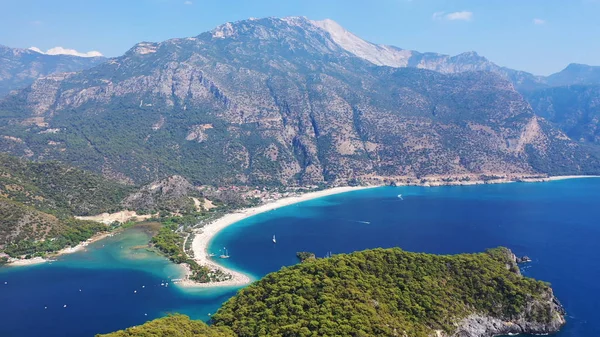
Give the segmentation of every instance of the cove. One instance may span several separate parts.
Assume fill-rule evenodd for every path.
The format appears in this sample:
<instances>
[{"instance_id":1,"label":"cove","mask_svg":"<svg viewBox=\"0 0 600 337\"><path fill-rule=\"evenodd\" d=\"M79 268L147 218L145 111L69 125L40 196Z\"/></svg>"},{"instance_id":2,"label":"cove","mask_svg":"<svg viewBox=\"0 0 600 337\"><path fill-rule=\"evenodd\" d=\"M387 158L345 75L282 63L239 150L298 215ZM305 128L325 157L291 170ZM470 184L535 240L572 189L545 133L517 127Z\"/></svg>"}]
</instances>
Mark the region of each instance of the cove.
<instances>
[{"instance_id":1,"label":"cove","mask_svg":"<svg viewBox=\"0 0 600 337\"><path fill-rule=\"evenodd\" d=\"M211 241L210 250L214 253L226 246L231 257L218 262L258 278L281 267L297 263L296 251L311 251L321 257L330 252L334 254L378 247L399 247L408 251L448 254L481 251L491 247L507 246L517 254L532 256L533 262L523 266L523 274L550 282L568 312L567 325L558 336L583 337L600 335L599 302L600 255L595 248L600 236L598 200L600 196L600 179L575 179L555 182L443 187L386 187L353 192L316 199L254 216L226 228ZM89 246L87 251L65 256L51 264L19 268L0 268L0 336L91 336L139 324L170 312L181 312L198 319L205 319L235 293L235 289L213 289L191 290L159 285L179 273L178 268L163 258L138 247L147 243L148 237L144 232L132 230ZM272 235L277 235L277 244L272 243Z\"/></svg>"}]
</instances>

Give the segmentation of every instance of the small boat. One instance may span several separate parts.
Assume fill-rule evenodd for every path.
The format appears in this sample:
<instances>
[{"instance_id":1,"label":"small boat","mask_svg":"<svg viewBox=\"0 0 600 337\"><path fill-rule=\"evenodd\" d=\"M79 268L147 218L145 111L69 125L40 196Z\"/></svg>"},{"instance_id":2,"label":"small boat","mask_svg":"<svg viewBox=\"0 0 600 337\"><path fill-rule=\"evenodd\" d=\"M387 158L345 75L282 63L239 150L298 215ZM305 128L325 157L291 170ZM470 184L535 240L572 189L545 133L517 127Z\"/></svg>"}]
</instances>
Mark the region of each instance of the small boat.
<instances>
[{"instance_id":1,"label":"small boat","mask_svg":"<svg viewBox=\"0 0 600 337\"><path fill-rule=\"evenodd\" d=\"M272 239L273 243L276 243L276 238L274 234Z\"/></svg>"},{"instance_id":2,"label":"small boat","mask_svg":"<svg viewBox=\"0 0 600 337\"><path fill-rule=\"evenodd\" d=\"M229 258L231 256L229 256L226 248L224 248L224 254L220 255L220 258L225 259Z\"/></svg>"},{"instance_id":3,"label":"small boat","mask_svg":"<svg viewBox=\"0 0 600 337\"><path fill-rule=\"evenodd\" d=\"M216 256L216 254L212 253L211 253L207 256L212 257Z\"/></svg>"},{"instance_id":4,"label":"small boat","mask_svg":"<svg viewBox=\"0 0 600 337\"><path fill-rule=\"evenodd\" d=\"M397 197L402 200L403 200L402 194L399 194Z\"/></svg>"}]
</instances>

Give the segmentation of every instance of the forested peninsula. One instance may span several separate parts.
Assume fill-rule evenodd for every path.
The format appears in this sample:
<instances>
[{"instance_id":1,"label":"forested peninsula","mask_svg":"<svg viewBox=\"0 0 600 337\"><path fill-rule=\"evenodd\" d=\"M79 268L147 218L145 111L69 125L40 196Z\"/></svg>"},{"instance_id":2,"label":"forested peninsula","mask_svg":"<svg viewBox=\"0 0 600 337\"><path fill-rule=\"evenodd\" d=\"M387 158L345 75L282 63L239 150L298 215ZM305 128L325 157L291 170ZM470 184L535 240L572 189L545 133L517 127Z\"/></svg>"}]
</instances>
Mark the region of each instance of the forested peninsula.
<instances>
[{"instance_id":1,"label":"forested peninsula","mask_svg":"<svg viewBox=\"0 0 600 337\"><path fill-rule=\"evenodd\" d=\"M312 259L270 274L241 291L223 305L213 317L210 326L180 315L163 318L135 327L102 336L107 337L140 336L350 336L409 336L413 337L450 336L468 337L528 333L540 334L557 332L565 322L563 308L555 297L549 284L522 276L517 266L514 254L506 248L495 248L479 254L439 255L406 252L398 248L378 249L338 255L323 259Z\"/></svg>"}]
</instances>

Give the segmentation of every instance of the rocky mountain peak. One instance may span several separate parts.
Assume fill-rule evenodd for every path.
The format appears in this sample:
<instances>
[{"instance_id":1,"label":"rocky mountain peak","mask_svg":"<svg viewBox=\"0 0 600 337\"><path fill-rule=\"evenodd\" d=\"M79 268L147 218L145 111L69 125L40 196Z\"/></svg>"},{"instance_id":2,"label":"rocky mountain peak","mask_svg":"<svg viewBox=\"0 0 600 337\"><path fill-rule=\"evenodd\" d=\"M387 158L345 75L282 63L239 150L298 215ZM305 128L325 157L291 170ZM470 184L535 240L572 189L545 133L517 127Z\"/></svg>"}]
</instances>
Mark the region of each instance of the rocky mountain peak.
<instances>
[{"instance_id":1,"label":"rocky mountain peak","mask_svg":"<svg viewBox=\"0 0 600 337\"><path fill-rule=\"evenodd\" d=\"M321 29L328 34L331 39L339 46L352 54L368 61L376 65L396 67L406 67L413 52L407 50L403 50L395 47L378 45L365 41L354 34L348 31L336 22L330 19L326 19L321 21L309 21L315 26Z\"/></svg>"}]
</instances>

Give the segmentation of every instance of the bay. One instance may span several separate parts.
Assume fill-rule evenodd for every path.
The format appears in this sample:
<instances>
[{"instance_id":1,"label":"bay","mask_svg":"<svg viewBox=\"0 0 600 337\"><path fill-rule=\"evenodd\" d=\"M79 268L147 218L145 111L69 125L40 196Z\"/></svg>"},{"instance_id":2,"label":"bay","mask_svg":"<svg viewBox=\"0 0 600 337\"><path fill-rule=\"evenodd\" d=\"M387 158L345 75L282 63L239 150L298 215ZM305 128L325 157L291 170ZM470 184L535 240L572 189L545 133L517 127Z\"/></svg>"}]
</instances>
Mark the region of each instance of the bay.
<instances>
[{"instance_id":1,"label":"bay","mask_svg":"<svg viewBox=\"0 0 600 337\"><path fill-rule=\"evenodd\" d=\"M554 182L442 187L386 187L359 191L326 197L282 208L243 220L221 231L210 244L210 251L217 253L226 246L231 258L219 262L259 278L282 267L297 263L296 251L311 251L321 257L329 253L344 253L376 247L400 247L408 251L448 254L482 251L490 247L507 246L518 255L529 255L534 262L523 266L523 274L551 283L568 314L568 324L557 336L564 337L600 336L600 286L596 280L600 278L600 256L595 248L600 239L600 179L574 179ZM171 312L182 312L194 318L207 320L225 300L235 293L235 289L212 289L192 290L160 285L179 274L179 269L163 258L140 247L147 243L148 237L143 231L132 230L89 246L87 251L66 256L51 264L19 268L0 268L0 336L88 336L136 325ZM278 243L271 242L274 234Z\"/></svg>"}]
</instances>

